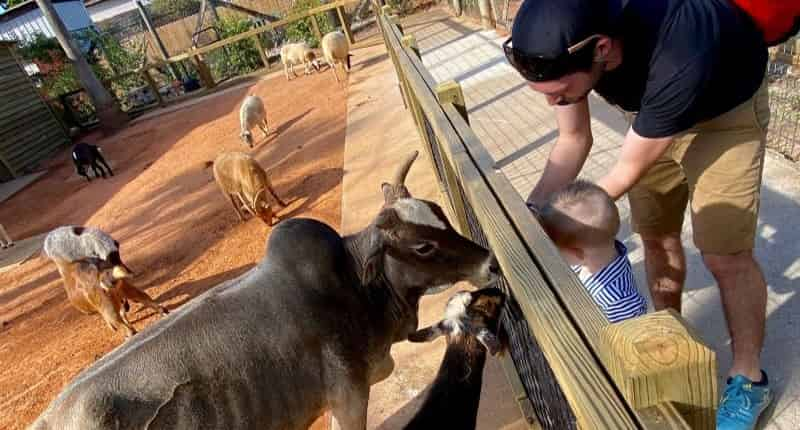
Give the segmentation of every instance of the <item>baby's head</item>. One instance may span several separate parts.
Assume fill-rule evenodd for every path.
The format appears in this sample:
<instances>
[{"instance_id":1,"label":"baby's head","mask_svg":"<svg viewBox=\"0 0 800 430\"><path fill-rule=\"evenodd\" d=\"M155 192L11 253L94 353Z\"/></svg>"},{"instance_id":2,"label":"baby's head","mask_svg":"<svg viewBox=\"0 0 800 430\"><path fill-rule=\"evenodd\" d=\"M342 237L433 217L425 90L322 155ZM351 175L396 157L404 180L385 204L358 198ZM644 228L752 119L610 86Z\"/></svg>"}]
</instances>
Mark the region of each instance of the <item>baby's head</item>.
<instances>
[{"instance_id":1,"label":"baby's head","mask_svg":"<svg viewBox=\"0 0 800 430\"><path fill-rule=\"evenodd\" d=\"M540 210L539 219L546 232L559 248L576 250L612 246L620 226L620 217L616 204L602 188L588 181L578 180L552 195L544 207Z\"/></svg>"}]
</instances>

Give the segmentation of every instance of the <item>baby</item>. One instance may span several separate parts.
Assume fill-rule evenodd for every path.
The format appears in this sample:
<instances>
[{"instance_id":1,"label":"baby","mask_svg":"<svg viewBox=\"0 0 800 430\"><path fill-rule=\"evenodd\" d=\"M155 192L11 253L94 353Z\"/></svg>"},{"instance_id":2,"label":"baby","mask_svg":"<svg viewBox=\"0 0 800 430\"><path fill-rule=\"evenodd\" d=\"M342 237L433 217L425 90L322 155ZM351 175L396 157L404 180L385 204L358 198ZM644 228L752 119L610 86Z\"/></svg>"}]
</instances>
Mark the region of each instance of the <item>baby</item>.
<instances>
[{"instance_id":1,"label":"baby","mask_svg":"<svg viewBox=\"0 0 800 430\"><path fill-rule=\"evenodd\" d=\"M538 214L540 222L565 259L571 266L591 296L610 322L614 323L645 314L647 309L646 299L637 290L632 268L628 259L626 247L616 239L620 224L619 212L614 202L603 189L588 181L579 180L572 183L561 191L554 193Z\"/></svg>"}]
</instances>

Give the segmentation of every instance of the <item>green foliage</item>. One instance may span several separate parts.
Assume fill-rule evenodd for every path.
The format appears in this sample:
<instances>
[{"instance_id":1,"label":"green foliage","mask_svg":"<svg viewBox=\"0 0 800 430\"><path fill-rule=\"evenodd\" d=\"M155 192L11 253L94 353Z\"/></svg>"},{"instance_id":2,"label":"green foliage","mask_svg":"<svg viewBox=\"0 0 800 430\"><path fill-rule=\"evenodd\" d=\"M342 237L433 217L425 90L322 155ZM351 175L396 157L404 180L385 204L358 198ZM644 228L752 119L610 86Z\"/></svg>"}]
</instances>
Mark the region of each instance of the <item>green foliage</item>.
<instances>
[{"instance_id":1,"label":"green foliage","mask_svg":"<svg viewBox=\"0 0 800 430\"><path fill-rule=\"evenodd\" d=\"M312 18L310 17L286 25L286 42L295 42L306 41L310 47L314 48L318 47L320 42L316 37L313 30ZM297 0L292 9L287 13L290 15L300 13L323 5L320 0ZM324 14L318 14L316 17L322 36L335 29L330 23Z\"/></svg>"},{"instance_id":2,"label":"green foliage","mask_svg":"<svg viewBox=\"0 0 800 430\"><path fill-rule=\"evenodd\" d=\"M162 16L170 15L171 16L188 16L197 12L200 7L200 0L153 0L150 4L150 10L153 15Z\"/></svg>"},{"instance_id":3,"label":"green foliage","mask_svg":"<svg viewBox=\"0 0 800 430\"><path fill-rule=\"evenodd\" d=\"M6 9L16 6L26 1L27 0L7 0L5 6Z\"/></svg>"},{"instance_id":4,"label":"green foliage","mask_svg":"<svg viewBox=\"0 0 800 430\"><path fill-rule=\"evenodd\" d=\"M248 38L213 51L209 56L210 64L212 71L216 77L227 77L249 73L258 69L261 65L261 58L254 40ZM247 31L252 28L253 24L247 19L232 17L223 17L217 23L217 29L221 40L228 38Z\"/></svg>"}]
</instances>

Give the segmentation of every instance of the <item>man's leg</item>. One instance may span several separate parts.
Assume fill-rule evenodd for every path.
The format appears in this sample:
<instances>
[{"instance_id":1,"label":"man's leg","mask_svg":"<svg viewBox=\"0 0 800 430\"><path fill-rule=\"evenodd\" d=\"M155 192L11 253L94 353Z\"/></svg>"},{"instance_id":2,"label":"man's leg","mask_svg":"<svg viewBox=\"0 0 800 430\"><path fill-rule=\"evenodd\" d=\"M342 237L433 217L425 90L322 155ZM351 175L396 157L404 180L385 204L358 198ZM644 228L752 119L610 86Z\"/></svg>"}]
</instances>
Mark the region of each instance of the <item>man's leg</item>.
<instances>
[{"instance_id":1,"label":"man's leg","mask_svg":"<svg viewBox=\"0 0 800 430\"><path fill-rule=\"evenodd\" d=\"M746 251L730 255L703 254L704 262L718 283L728 328L732 341L733 364L729 372L730 377L740 374L753 381L761 380L760 353L763 345L767 296L767 286L762 272L751 251Z\"/></svg>"},{"instance_id":2,"label":"man's leg","mask_svg":"<svg viewBox=\"0 0 800 430\"><path fill-rule=\"evenodd\" d=\"M646 233L641 235L644 245L647 280L655 311L671 308L680 313L681 309L681 295L686 276L686 264L684 251L680 238L680 233L660 235L651 235Z\"/></svg>"}]
</instances>

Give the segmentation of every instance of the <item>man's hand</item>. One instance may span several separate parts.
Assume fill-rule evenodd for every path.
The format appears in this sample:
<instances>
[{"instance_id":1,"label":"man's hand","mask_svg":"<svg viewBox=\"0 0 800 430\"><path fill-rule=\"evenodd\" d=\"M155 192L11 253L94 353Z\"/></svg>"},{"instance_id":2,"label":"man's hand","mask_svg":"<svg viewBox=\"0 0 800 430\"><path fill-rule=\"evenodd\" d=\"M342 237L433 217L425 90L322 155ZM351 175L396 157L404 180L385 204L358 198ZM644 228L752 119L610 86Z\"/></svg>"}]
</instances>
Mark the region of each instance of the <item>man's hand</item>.
<instances>
[{"instance_id":1,"label":"man's hand","mask_svg":"<svg viewBox=\"0 0 800 430\"><path fill-rule=\"evenodd\" d=\"M528 197L528 202L541 206L552 193L564 187L576 178L586 160L592 144L592 139L588 101L585 99L580 102L565 106L555 106L555 110L559 133L558 139L550 153L543 173L538 183Z\"/></svg>"},{"instance_id":2,"label":"man's hand","mask_svg":"<svg viewBox=\"0 0 800 430\"><path fill-rule=\"evenodd\" d=\"M646 138L639 135L630 127L623 143L619 159L609 172L597 184L607 192L615 201L630 190L665 151L674 140L674 136L662 138Z\"/></svg>"}]
</instances>

